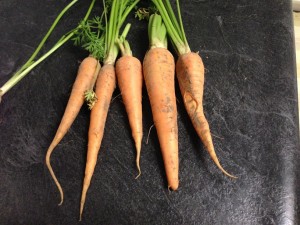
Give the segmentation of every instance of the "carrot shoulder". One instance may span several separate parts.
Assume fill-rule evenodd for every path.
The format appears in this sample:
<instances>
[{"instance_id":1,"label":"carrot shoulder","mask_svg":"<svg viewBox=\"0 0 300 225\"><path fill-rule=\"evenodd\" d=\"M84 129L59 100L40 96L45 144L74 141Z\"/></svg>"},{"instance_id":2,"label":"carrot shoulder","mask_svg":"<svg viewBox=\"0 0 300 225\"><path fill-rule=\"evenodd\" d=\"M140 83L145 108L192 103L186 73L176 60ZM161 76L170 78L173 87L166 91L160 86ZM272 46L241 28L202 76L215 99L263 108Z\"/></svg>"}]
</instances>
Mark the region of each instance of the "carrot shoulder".
<instances>
[{"instance_id":1,"label":"carrot shoulder","mask_svg":"<svg viewBox=\"0 0 300 225\"><path fill-rule=\"evenodd\" d=\"M77 116L81 108L84 103L84 95L85 91L92 89L94 85L97 75L99 71L100 67L98 60L92 57L86 57L80 65L76 79L73 85L71 93L63 116L54 138L49 147L46 154L46 164L52 177L54 180L60 193L61 199L60 206L63 201L63 191L60 184L57 179L55 175L50 162L51 154L55 148L66 134Z\"/></svg>"},{"instance_id":2,"label":"carrot shoulder","mask_svg":"<svg viewBox=\"0 0 300 225\"><path fill-rule=\"evenodd\" d=\"M178 172L179 174L178 145L177 109L176 104L174 77L175 75L175 63L172 54L165 48L152 48L147 53L144 59L143 65L144 77L145 82L151 106L154 123L156 128L164 163L169 188L173 190L177 190L179 185Z\"/></svg>"},{"instance_id":3,"label":"carrot shoulder","mask_svg":"<svg viewBox=\"0 0 300 225\"><path fill-rule=\"evenodd\" d=\"M116 67L116 72L118 84L121 92L123 101L126 109L130 125L132 132L132 136L135 142L136 150L137 153L136 158L136 165L139 172L138 177L141 173L140 166L140 162L141 144L143 135L142 118L142 87L143 83L142 66L140 60L130 55L125 55L117 60Z\"/></svg>"},{"instance_id":4,"label":"carrot shoulder","mask_svg":"<svg viewBox=\"0 0 300 225\"><path fill-rule=\"evenodd\" d=\"M86 164L84 181L83 182L83 186L80 205L80 221L81 218L86 198L87 191L90 185L91 180L96 164L104 132L104 128L113 92L114 92L116 85L115 69L113 65L107 64L101 68L96 83L96 87L95 91L98 99L91 111L90 120L89 130L88 135L88 144Z\"/></svg>"}]
</instances>

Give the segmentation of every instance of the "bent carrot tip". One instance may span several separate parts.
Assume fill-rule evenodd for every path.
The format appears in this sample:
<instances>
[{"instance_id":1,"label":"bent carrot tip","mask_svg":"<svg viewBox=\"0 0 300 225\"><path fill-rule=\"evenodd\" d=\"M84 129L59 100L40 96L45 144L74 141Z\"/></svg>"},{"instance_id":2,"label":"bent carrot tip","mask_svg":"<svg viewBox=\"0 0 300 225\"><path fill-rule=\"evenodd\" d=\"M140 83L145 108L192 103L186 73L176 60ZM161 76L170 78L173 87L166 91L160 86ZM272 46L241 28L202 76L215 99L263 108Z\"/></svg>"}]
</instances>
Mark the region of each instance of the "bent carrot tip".
<instances>
[{"instance_id":1,"label":"bent carrot tip","mask_svg":"<svg viewBox=\"0 0 300 225\"><path fill-rule=\"evenodd\" d=\"M134 178L137 179L141 176L141 171L139 167L138 170L138 175Z\"/></svg>"},{"instance_id":2,"label":"bent carrot tip","mask_svg":"<svg viewBox=\"0 0 300 225\"><path fill-rule=\"evenodd\" d=\"M141 176L140 161L140 146L138 146L137 149L136 164L137 169L138 171L138 175L134 178L136 179L140 177Z\"/></svg>"},{"instance_id":3,"label":"bent carrot tip","mask_svg":"<svg viewBox=\"0 0 300 225\"><path fill-rule=\"evenodd\" d=\"M237 177L233 175L232 175L225 170L221 165L218 165L219 169L227 176L234 179L235 179L239 178Z\"/></svg>"},{"instance_id":4,"label":"bent carrot tip","mask_svg":"<svg viewBox=\"0 0 300 225\"><path fill-rule=\"evenodd\" d=\"M238 177L233 175L230 175L229 177L234 179L238 179Z\"/></svg>"},{"instance_id":5,"label":"bent carrot tip","mask_svg":"<svg viewBox=\"0 0 300 225\"><path fill-rule=\"evenodd\" d=\"M61 202L57 205L60 206L63 204L63 199L61 199Z\"/></svg>"}]
</instances>

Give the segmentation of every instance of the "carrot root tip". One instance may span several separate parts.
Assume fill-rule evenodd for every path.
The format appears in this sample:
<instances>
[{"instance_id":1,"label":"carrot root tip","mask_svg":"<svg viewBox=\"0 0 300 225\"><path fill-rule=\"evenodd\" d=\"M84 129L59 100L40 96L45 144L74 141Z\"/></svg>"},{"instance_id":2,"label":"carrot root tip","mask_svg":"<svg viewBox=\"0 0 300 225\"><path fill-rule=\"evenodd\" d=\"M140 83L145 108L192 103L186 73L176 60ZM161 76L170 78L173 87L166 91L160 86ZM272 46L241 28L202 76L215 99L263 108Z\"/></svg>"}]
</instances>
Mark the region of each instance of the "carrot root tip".
<instances>
[{"instance_id":1,"label":"carrot root tip","mask_svg":"<svg viewBox=\"0 0 300 225\"><path fill-rule=\"evenodd\" d=\"M64 198L63 190L57 178L56 177L51 165L50 159L52 151L54 150L54 147L52 146L51 145L48 149L46 156L46 165L50 173L50 174L56 185L60 194L60 197L61 199L58 205L58 206L62 205Z\"/></svg>"},{"instance_id":2,"label":"carrot root tip","mask_svg":"<svg viewBox=\"0 0 300 225\"><path fill-rule=\"evenodd\" d=\"M140 156L141 148L140 144L137 144L136 147L137 151L136 160L136 166L138 171L138 175L134 178L136 179L139 178L141 174L140 163Z\"/></svg>"},{"instance_id":3,"label":"carrot root tip","mask_svg":"<svg viewBox=\"0 0 300 225\"><path fill-rule=\"evenodd\" d=\"M0 104L2 100L2 98L3 94L4 95L2 90L0 90Z\"/></svg>"},{"instance_id":4,"label":"carrot root tip","mask_svg":"<svg viewBox=\"0 0 300 225\"><path fill-rule=\"evenodd\" d=\"M141 176L141 171L139 167L138 168L138 175L134 178L137 179Z\"/></svg>"},{"instance_id":5,"label":"carrot root tip","mask_svg":"<svg viewBox=\"0 0 300 225\"><path fill-rule=\"evenodd\" d=\"M178 184L174 186L170 185L168 185L168 188L170 194L172 191L176 191L178 188Z\"/></svg>"},{"instance_id":6,"label":"carrot root tip","mask_svg":"<svg viewBox=\"0 0 300 225\"><path fill-rule=\"evenodd\" d=\"M223 168L218 160L217 161L213 160L219 169L227 176L234 179L235 179L239 178L229 173Z\"/></svg>"},{"instance_id":7,"label":"carrot root tip","mask_svg":"<svg viewBox=\"0 0 300 225\"><path fill-rule=\"evenodd\" d=\"M61 202L57 205L60 206L63 204L63 199L61 199Z\"/></svg>"},{"instance_id":8,"label":"carrot root tip","mask_svg":"<svg viewBox=\"0 0 300 225\"><path fill-rule=\"evenodd\" d=\"M138 174L135 178L136 179L138 179L141 175L141 173L140 170Z\"/></svg>"},{"instance_id":9,"label":"carrot root tip","mask_svg":"<svg viewBox=\"0 0 300 225\"><path fill-rule=\"evenodd\" d=\"M140 164L139 160L140 162L140 153L138 150L136 161L136 165L138 172L138 174L135 179L139 178L141 174Z\"/></svg>"}]
</instances>

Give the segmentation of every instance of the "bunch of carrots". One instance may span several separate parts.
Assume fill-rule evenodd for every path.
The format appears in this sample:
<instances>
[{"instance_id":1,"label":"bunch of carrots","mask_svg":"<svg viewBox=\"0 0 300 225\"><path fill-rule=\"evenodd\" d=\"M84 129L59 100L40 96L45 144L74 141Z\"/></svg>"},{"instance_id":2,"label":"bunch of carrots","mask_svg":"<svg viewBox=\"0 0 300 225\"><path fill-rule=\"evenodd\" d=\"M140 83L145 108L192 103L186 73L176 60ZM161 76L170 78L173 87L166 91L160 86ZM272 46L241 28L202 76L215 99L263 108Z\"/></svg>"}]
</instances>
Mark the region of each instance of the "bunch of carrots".
<instances>
[{"instance_id":1,"label":"bunch of carrots","mask_svg":"<svg viewBox=\"0 0 300 225\"><path fill-rule=\"evenodd\" d=\"M136 6L140 0L103 0L103 11L100 17L89 19L95 0L91 4L86 15L76 28L66 34L44 55L35 61L37 54L62 16L78 0L73 0L62 12L57 18L47 34L35 52L25 65L5 84L0 89L0 98L36 66L69 40L73 40L75 45L80 46L87 50L88 56L81 62L63 117L55 135L46 153L46 164L55 183L60 193L61 200L59 204L63 203L64 196L62 188L51 166L50 159L54 149L65 136L86 101L90 111L90 122L88 134L88 142L87 155L80 206L80 221L82 216L87 193L94 171L104 132L107 115L114 90L118 84L128 117L136 150L136 165L138 172L137 178L141 175L140 158L143 134L142 113L142 90L144 81L146 87L151 106L154 124L156 128L164 163L165 170L169 188L175 191L179 185L179 165L178 142L177 109L175 91L175 73L177 78L186 110L199 137L202 141L213 161L222 172L232 178L236 178L224 170L216 155L209 126L204 114L203 103L204 77L204 66L199 54L191 51L187 41L181 16L179 0L176 0L177 12L176 15L169 0L151 0L156 11L151 14L147 9L139 10L137 15L141 18L147 17L148 23L149 48L142 63L133 54L126 36L130 30L131 24L124 24L128 15ZM168 37L178 55L177 63L168 49Z\"/></svg>"}]
</instances>

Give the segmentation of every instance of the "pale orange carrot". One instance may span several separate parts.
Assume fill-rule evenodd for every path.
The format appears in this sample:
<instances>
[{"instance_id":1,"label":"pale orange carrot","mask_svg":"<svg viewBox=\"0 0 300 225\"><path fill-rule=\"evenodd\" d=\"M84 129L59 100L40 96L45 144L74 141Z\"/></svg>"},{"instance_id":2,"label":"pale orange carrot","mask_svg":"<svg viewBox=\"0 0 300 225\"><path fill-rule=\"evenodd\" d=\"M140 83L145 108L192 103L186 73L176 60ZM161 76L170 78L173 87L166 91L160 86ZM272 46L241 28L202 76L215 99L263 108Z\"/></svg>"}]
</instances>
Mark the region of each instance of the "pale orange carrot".
<instances>
[{"instance_id":1,"label":"pale orange carrot","mask_svg":"<svg viewBox=\"0 0 300 225\"><path fill-rule=\"evenodd\" d=\"M54 138L49 147L46 154L46 164L52 177L53 178L58 189L60 193L61 200L59 204L60 206L63 202L63 191L60 184L57 179L55 175L50 162L50 158L52 153L55 148L66 134L77 116L81 108L84 103L85 98L84 97L84 93L88 90L93 89L98 73L101 67L97 59L93 57L87 57L81 62L76 79L73 85L71 93L63 116L56 133Z\"/></svg>"},{"instance_id":2,"label":"pale orange carrot","mask_svg":"<svg viewBox=\"0 0 300 225\"><path fill-rule=\"evenodd\" d=\"M136 150L137 153L136 158L136 165L139 173L137 177L141 175L140 162L140 158L142 138L143 134L142 119L142 90L143 82L142 67L141 63L138 59L134 57L130 55L125 55L118 59L116 65L116 74L118 83L122 96L123 101L126 109L130 125L132 132L132 136L135 142Z\"/></svg>"},{"instance_id":3,"label":"pale orange carrot","mask_svg":"<svg viewBox=\"0 0 300 225\"><path fill-rule=\"evenodd\" d=\"M178 173L179 171L178 148L178 138L177 115L177 110L175 92L175 86L174 82L175 78L175 63L172 54L165 48L156 47L149 50L144 58L143 67L144 78L150 102L153 116L154 124L156 128L162 154L169 188L173 190L177 190L179 185Z\"/></svg>"},{"instance_id":4,"label":"pale orange carrot","mask_svg":"<svg viewBox=\"0 0 300 225\"><path fill-rule=\"evenodd\" d=\"M95 89L96 95L98 99L97 101L91 110L90 121L88 136L88 144L86 164L84 181L83 182L83 186L80 205L80 221L81 219L83 210L86 197L87 191L90 185L91 180L96 164L104 132L104 128L113 92L114 92L116 85L115 69L113 65L109 64L105 64L101 69L98 76Z\"/></svg>"},{"instance_id":5,"label":"pale orange carrot","mask_svg":"<svg viewBox=\"0 0 300 225\"><path fill-rule=\"evenodd\" d=\"M204 114L203 107L204 76L204 66L201 58L198 53L192 52L180 55L176 64L176 72L179 85L186 109L194 127L198 135L206 148L212 159L221 171L229 177L236 178L236 177L228 173L221 165L217 157L214 147L210 130L209 125Z\"/></svg>"}]
</instances>

